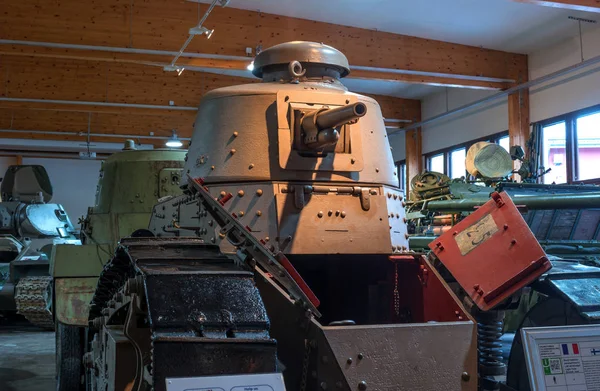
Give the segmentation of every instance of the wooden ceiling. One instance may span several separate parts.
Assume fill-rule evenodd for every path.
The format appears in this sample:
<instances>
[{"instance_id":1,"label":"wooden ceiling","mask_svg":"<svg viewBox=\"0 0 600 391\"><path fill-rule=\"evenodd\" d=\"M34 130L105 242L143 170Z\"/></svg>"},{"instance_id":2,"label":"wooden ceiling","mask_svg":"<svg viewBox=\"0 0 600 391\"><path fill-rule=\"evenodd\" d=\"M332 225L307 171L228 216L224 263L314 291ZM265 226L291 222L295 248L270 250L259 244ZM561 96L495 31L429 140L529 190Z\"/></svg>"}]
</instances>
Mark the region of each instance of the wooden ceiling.
<instances>
[{"instance_id":1,"label":"wooden ceiling","mask_svg":"<svg viewBox=\"0 0 600 391\"><path fill-rule=\"evenodd\" d=\"M180 74L163 71L163 66L172 60L171 52L177 52L208 5L178 0L110 0L80 1L70 0L42 1L3 0L0 22L0 123L1 129L104 133L109 134L156 135L167 136L176 128L181 137L190 137L196 111L177 109L196 107L204 93L211 89L254 81L250 79L188 70ZM522 55L375 31L229 8L216 7L204 25L215 30L211 40L196 36L185 53L204 53L207 58L194 58L184 55L178 64L223 69L243 69L251 59L244 60L246 48L267 47L290 40L307 40L323 42L338 48L346 54L352 66L378 68L353 70L352 77L478 88L501 89L527 78L527 57ZM420 101L374 96L380 102L385 117L420 121ZM81 140L80 136L1 133L2 137L26 137ZM106 107L105 103L166 106L162 108ZM76 101L80 104L65 104L31 100Z\"/></svg>"}]
</instances>

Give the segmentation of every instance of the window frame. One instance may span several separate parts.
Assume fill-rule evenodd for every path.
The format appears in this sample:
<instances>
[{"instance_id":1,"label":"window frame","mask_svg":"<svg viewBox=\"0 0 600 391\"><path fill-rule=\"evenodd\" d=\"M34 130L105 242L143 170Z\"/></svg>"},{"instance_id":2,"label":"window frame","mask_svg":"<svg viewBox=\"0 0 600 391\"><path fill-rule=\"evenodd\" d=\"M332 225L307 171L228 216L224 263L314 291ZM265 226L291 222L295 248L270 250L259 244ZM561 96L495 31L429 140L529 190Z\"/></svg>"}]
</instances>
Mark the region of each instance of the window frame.
<instances>
[{"instance_id":1,"label":"window frame","mask_svg":"<svg viewBox=\"0 0 600 391\"><path fill-rule=\"evenodd\" d=\"M397 176L399 183L399 188L404 191L405 195L409 184L407 183L407 179L402 168L404 166L406 171L406 159L404 159L395 162L396 172L397 170Z\"/></svg>"},{"instance_id":2,"label":"window frame","mask_svg":"<svg viewBox=\"0 0 600 391\"><path fill-rule=\"evenodd\" d=\"M559 115L537 122L542 132L544 128L561 122L565 122L565 153L566 175L567 179L566 184L580 183L589 184L600 184L600 177L583 180L577 179L579 166L579 152L577 142L577 119L589 115L600 113L600 104L567 113ZM541 136L543 141L543 133ZM544 157L540 156L541 160ZM544 146L541 147L543 151Z\"/></svg>"}]
</instances>

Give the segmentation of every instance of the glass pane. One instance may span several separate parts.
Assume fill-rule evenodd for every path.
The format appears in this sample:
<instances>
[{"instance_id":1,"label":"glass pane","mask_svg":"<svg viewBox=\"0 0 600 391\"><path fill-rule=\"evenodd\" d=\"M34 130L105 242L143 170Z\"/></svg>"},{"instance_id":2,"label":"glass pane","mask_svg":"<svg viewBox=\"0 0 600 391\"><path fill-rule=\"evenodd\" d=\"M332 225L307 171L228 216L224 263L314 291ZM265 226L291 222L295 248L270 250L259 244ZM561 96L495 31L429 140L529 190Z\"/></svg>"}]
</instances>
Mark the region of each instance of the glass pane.
<instances>
[{"instance_id":1,"label":"glass pane","mask_svg":"<svg viewBox=\"0 0 600 391\"><path fill-rule=\"evenodd\" d=\"M460 148L462 149L455 150L451 152L450 160L451 164L450 171L450 177L453 179L462 177L466 176L466 168L465 164L466 156L466 152L465 148Z\"/></svg>"},{"instance_id":2,"label":"glass pane","mask_svg":"<svg viewBox=\"0 0 600 391\"><path fill-rule=\"evenodd\" d=\"M429 163L429 170L441 173L445 173L444 166L444 156L443 154L439 154L431 157Z\"/></svg>"},{"instance_id":3,"label":"glass pane","mask_svg":"<svg viewBox=\"0 0 600 391\"><path fill-rule=\"evenodd\" d=\"M510 149L509 136L505 136L498 139L498 144L504 148L505 150L510 152Z\"/></svg>"},{"instance_id":4,"label":"glass pane","mask_svg":"<svg viewBox=\"0 0 600 391\"><path fill-rule=\"evenodd\" d=\"M600 113L595 113L583 117L577 118L576 127L578 166L578 171L577 180L585 180L600 177Z\"/></svg>"},{"instance_id":5,"label":"glass pane","mask_svg":"<svg viewBox=\"0 0 600 391\"><path fill-rule=\"evenodd\" d=\"M550 172L543 176L543 182L547 184L555 182L556 183L567 183L566 168L566 126L564 121L557 123L549 126L543 127L542 131L543 135L543 164L546 169L551 168Z\"/></svg>"}]
</instances>

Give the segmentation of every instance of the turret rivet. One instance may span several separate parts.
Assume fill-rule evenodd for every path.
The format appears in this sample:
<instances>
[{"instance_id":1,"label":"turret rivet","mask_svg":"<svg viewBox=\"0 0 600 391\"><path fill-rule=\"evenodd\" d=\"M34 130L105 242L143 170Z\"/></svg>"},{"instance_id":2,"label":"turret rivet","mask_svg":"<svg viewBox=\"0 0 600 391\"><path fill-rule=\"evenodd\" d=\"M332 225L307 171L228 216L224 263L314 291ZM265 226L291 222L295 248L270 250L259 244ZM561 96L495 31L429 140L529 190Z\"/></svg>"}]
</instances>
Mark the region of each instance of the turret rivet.
<instances>
[{"instance_id":1,"label":"turret rivet","mask_svg":"<svg viewBox=\"0 0 600 391\"><path fill-rule=\"evenodd\" d=\"M215 167L213 164L211 167L211 170L214 170L215 168Z\"/></svg>"},{"instance_id":2,"label":"turret rivet","mask_svg":"<svg viewBox=\"0 0 600 391\"><path fill-rule=\"evenodd\" d=\"M240 134L236 131L234 131L233 134L234 137L236 137Z\"/></svg>"},{"instance_id":3,"label":"turret rivet","mask_svg":"<svg viewBox=\"0 0 600 391\"><path fill-rule=\"evenodd\" d=\"M262 214L262 213L259 209L256 213L256 216L261 216Z\"/></svg>"},{"instance_id":4,"label":"turret rivet","mask_svg":"<svg viewBox=\"0 0 600 391\"><path fill-rule=\"evenodd\" d=\"M255 165L251 163L249 166L249 169L252 169L254 166Z\"/></svg>"},{"instance_id":5,"label":"turret rivet","mask_svg":"<svg viewBox=\"0 0 600 391\"><path fill-rule=\"evenodd\" d=\"M356 160L357 159L351 158L351 164L355 164Z\"/></svg>"},{"instance_id":6,"label":"turret rivet","mask_svg":"<svg viewBox=\"0 0 600 391\"><path fill-rule=\"evenodd\" d=\"M320 219L321 218L323 217L323 212L321 211L319 211L317 215Z\"/></svg>"},{"instance_id":7,"label":"turret rivet","mask_svg":"<svg viewBox=\"0 0 600 391\"><path fill-rule=\"evenodd\" d=\"M375 171L378 172L379 172L379 168L376 168Z\"/></svg>"},{"instance_id":8,"label":"turret rivet","mask_svg":"<svg viewBox=\"0 0 600 391\"><path fill-rule=\"evenodd\" d=\"M239 211L238 215L241 217L243 217L245 214L245 212L243 211Z\"/></svg>"},{"instance_id":9,"label":"turret rivet","mask_svg":"<svg viewBox=\"0 0 600 391\"><path fill-rule=\"evenodd\" d=\"M258 196L261 196L263 193L262 189L258 189L256 192L257 197Z\"/></svg>"},{"instance_id":10,"label":"turret rivet","mask_svg":"<svg viewBox=\"0 0 600 391\"><path fill-rule=\"evenodd\" d=\"M238 196L241 197L243 197L245 193L244 192L243 190L239 190L238 192Z\"/></svg>"},{"instance_id":11,"label":"turret rivet","mask_svg":"<svg viewBox=\"0 0 600 391\"><path fill-rule=\"evenodd\" d=\"M230 150L230 154L232 155L236 153L236 149L231 148L233 149Z\"/></svg>"},{"instance_id":12,"label":"turret rivet","mask_svg":"<svg viewBox=\"0 0 600 391\"><path fill-rule=\"evenodd\" d=\"M341 217L344 218L346 217L346 212L344 211L341 212Z\"/></svg>"},{"instance_id":13,"label":"turret rivet","mask_svg":"<svg viewBox=\"0 0 600 391\"><path fill-rule=\"evenodd\" d=\"M226 196L226 192L225 191L221 191L220 194L221 198L222 197Z\"/></svg>"}]
</instances>

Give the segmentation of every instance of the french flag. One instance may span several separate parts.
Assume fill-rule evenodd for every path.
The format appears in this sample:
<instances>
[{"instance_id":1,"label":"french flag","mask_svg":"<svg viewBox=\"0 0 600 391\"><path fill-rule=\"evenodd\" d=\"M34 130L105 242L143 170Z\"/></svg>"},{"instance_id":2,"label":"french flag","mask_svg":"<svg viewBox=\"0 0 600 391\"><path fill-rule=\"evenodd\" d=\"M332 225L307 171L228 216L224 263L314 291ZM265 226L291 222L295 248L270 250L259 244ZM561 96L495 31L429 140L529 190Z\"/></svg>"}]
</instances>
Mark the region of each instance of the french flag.
<instances>
[{"instance_id":1,"label":"french flag","mask_svg":"<svg viewBox=\"0 0 600 391\"><path fill-rule=\"evenodd\" d=\"M563 355L578 355L579 353L579 349L578 344L561 344Z\"/></svg>"}]
</instances>

